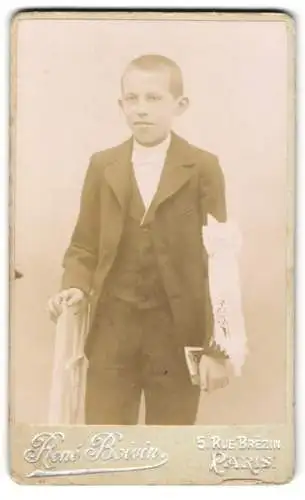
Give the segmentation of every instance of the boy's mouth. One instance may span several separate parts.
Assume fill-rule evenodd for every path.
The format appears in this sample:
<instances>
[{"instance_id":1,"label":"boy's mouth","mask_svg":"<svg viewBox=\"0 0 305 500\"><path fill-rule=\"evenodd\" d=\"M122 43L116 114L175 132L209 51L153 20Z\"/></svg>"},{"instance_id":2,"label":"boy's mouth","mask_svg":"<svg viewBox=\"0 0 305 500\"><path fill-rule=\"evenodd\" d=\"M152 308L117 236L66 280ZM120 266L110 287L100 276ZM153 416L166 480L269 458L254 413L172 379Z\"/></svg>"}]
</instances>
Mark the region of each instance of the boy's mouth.
<instances>
[{"instance_id":1,"label":"boy's mouth","mask_svg":"<svg viewBox=\"0 0 305 500\"><path fill-rule=\"evenodd\" d=\"M135 124L133 125L138 126L152 126L155 125L151 122L147 122L143 121L142 122L138 121L133 123Z\"/></svg>"}]
</instances>

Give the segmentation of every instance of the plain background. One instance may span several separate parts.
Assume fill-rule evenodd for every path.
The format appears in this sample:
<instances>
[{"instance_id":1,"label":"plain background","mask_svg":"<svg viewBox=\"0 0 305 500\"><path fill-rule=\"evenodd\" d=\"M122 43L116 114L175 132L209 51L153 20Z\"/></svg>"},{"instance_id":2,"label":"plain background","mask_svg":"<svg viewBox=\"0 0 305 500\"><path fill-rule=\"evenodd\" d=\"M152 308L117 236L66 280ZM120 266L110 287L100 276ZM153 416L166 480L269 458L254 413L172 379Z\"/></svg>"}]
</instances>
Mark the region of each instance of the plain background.
<instances>
[{"instance_id":1,"label":"plain background","mask_svg":"<svg viewBox=\"0 0 305 500\"><path fill-rule=\"evenodd\" d=\"M54 327L46 313L47 299L59 288L62 257L69 240L78 211L80 191L90 155L94 152L121 143L129 134L117 103L121 72L131 59L143 53L161 53L174 59L181 66L191 107L175 126L176 131L193 143L218 155L226 178L229 215L237 220L245 240L240 266L250 354L242 379L234 379L229 388L203 398L197 420L199 424L256 424L285 422L286 388L286 277L285 273L287 188L287 28L285 22L115 21L71 21L25 20L20 22L17 45L17 91L15 201L15 239L16 265L25 276L15 284L12 318L12 361L14 368L11 402L14 420L32 423L46 422L54 333Z\"/></svg>"},{"instance_id":2,"label":"plain background","mask_svg":"<svg viewBox=\"0 0 305 500\"><path fill-rule=\"evenodd\" d=\"M287 494L295 498L299 498L304 481L303 467L304 463L302 451L304 442L301 423L304 419L304 394L300 389L300 380L304 379L304 366L303 360L304 346L303 337L300 332L304 329L304 309L301 302L304 285L302 278L304 274L302 266L303 244L302 232L303 230L302 223L304 212L304 172L299 168L297 180L297 209L298 217L297 232L299 236L296 241L297 245L297 264L298 276L296 292L297 307L296 312L298 348L296 352L297 395L298 399L297 412L298 432L298 460L297 475L293 482L286 486L279 487L261 487L258 491L256 486L247 487L246 492L249 497L255 498L258 492L262 497L275 498L287 498ZM2 422L3 435L3 452L1 456L1 482L3 489L8 491L14 498L36 498L42 494L49 498L58 498L59 494L67 494L69 490L59 487L55 489L47 486L21 488L10 480L6 473L6 460L7 452L5 436L7 432L6 425L6 416ZM23 7L18 1L13 0L9 2L2 1L1 6L3 28L0 32L5 66L0 78L0 85L3 92L3 109L6 110L5 118L0 124L3 138L7 136L9 78L8 63L8 17L10 9ZM7 184L7 177L3 168L3 176L0 185L0 193L3 210L3 216L0 220L2 238L1 243L1 251L2 275L6 276L8 258L7 239L7 208L8 192L5 188ZM300 88L304 79L303 40L301 34L304 21L303 10L303 4L292 0L288 2L282 2L283 7L293 9L298 17L298 87ZM3 375L1 379L0 389L4 407L6 407L8 394L7 377L7 357L8 335L3 335L3 347L0 352ZM244 498L244 488L230 486L214 489L213 493L217 498L224 497ZM1 295L1 314L2 323L6 325L8 299L7 286L7 280L3 279L0 291ZM299 164L302 160L302 143L301 139L303 130L302 119L304 115L304 108L300 98L298 105L299 112L298 140ZM84 493L95 498L100 497L100 489L87 487L83 489L72 488L71 492L74 498L82 498ZM185 488L173 487L161 487L157 490L160 495L180 497L185 496ZM142 497L142 488L133 487L124 489L125 494ZM7 147L1 149L2 164L8 164L8 143L6 142ZM202 488L191 487L190 493L196 498L202 496ZM155 490L147 487L144 494L150 497L155 496ZM214 7L232 7L229 1L223 1L220 5L214 4ZM178 6L179 2L162 2L160 6ZM112 6L119 6L128 7L128 2L113 2ZM134 2L134 6L150 6L145 2ZM278 8L278 3L271 0L268 6ZM197 2L187 2L190 7L200 7ZM242 8L246 7L243 2L235 2L235 6ZM75 1L70 6L81 6L81 2ZM121 490L112 487L112 492L120 494ZM261 7L260 3L252 2L252 7ZM91 2L92 6L96 3L96 7L101 7L100 2ZM46 1L39 4L49 6ZM67 7L69 2L64 2ZM160 5L155 3L154 7ZM28 7L32 3L28 2Z\"/></svg>"}]
</instances>

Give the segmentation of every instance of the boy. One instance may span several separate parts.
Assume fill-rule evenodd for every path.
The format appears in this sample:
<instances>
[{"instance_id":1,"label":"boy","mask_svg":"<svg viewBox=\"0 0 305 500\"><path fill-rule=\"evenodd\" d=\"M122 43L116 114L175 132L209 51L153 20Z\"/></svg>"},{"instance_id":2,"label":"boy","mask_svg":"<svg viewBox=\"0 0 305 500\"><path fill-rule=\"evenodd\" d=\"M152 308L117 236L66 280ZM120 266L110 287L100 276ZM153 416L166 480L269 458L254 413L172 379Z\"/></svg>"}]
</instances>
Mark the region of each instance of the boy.
<instances>
[{"instance_id":1,"label":"boy","mask_svg":"<svg viewBox=\"0 0 305 500\"><path fill-rule=\"evenodd\" d=\"M184 97L181 70L171 59L158 55L145 55L130 62L122 76L120 105L133 136L121 145L93 155L85 178L78 220L64 258L63 290L49 301L50 314L55 318L60 314L63 300L69 305L81 305L84 297L90 294L92 305L92 320L86 347L89 364L86 395L86 424L137 424L141 392L145 395L146 424L165 425L189 425L195 422L201 387L192 385L183 350L187 346L204 347L206 355L202 369L205 390L222 387L228 383L226 356L210 345L212 327L207 275L207 256L202 241L202 228L210 214L222 223L226 220L224 179L216 157L191 145L171 131L174 117L183 113L188 108L188 99Z\"/></svg>"}]
</instances>

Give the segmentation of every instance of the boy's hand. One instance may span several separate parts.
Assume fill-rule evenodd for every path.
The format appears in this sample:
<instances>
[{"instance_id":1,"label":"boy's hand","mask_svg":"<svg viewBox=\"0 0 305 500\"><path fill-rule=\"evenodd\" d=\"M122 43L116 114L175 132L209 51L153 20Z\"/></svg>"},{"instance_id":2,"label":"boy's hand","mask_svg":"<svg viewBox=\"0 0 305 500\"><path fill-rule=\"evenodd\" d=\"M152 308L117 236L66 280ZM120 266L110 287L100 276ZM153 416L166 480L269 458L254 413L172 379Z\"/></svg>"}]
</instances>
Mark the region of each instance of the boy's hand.
<instances>
[{"instance_id":1,"label":"boy's hand","mask_svg":"<svg viewBox=\"0 0 305 500\"><path fill-rule=\"evenodd\" d=\"M230 372L230 362L226 359L221 359L210 356L203 355L200 361L199 370L200 368L200 384L203 391L209 392L227 386L229 382Z\"/></svg>"},{"instance_id":2,"label":"boy's hand","mask_svg":"<svg viewBox=\"0 0 305 500\"><path fill-rule=\"evenodd\" d=\"M66 304L68 306L75 306L76 311L81 305L84 298L84 292L77 288L69 288L58 293L51 298L48 302L48 310L52 321L56 322L58 318L62 312L63 308L63 304Z\"/></svg>"}]
</instances>

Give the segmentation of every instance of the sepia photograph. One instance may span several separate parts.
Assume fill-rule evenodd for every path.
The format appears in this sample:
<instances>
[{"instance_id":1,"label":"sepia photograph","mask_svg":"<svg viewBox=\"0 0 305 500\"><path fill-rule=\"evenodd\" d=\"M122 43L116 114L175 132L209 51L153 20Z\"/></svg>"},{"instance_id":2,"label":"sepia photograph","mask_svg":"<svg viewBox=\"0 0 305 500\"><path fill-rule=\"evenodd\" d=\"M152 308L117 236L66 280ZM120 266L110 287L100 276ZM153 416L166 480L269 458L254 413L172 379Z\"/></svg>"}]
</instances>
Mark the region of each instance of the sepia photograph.
<instances>
[{"instance_id":1,"label":"sepia photograph","mask_svg":"<svg viewBox=\"0 0 305 500\"><path fill-rule=\"evenodd\" d=\"M233 435L240 426L255 426L254 437L262 439L264 425L288 430L288 442L283 438L286 460L282 476L290 465L292 402L293 166L293 20L284 14L64 13L20 13L12 20L11 74L11 290L10 377L10 424L14 429L34 427L45 433L53 427L104 426L108 429L126 429L132 438L134 432L162 432L175 432L182 438L183 429L227 429ZM56 437L32 433L24 461L39 464L37 450L60 444ZM280 452L281 433L267 431L270 447ZM275 474L270 457L258 465L258 470ZM242 475L247 466L227 466ZM207 440L197 436L197 450Z\"/></svg>"}]
</instances>

